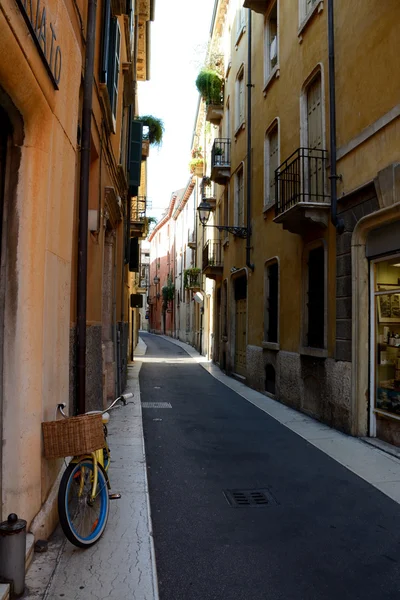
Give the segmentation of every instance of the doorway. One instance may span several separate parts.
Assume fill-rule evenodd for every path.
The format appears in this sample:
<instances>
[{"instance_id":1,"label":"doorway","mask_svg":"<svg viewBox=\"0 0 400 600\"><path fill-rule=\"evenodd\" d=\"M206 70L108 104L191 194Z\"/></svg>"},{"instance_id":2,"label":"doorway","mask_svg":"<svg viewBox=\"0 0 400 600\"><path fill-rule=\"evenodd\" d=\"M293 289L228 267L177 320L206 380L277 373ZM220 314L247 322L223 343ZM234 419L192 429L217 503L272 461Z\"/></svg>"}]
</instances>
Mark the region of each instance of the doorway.
<instances>
[{"instance_id":1,"label":"doorway","mask_svg":"<svg viewBox=\"0 0 400 600\"><path fill-rule=\"evenodd\" d=\"M240 277L234 281L235 301L235 348L234 365L236 373L242 376L246 376L246 350L247 328L247 281L246 277Z\"/></svg>"}]
</instances>

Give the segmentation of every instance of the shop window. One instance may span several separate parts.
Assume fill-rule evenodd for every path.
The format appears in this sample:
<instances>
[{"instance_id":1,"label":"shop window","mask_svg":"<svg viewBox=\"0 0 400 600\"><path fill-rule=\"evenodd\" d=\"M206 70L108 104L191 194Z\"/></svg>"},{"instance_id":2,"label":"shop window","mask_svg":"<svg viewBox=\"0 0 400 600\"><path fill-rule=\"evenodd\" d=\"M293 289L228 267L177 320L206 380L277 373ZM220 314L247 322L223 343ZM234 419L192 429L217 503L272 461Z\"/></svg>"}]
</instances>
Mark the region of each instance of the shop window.
<instances>
[{"instance_id":1,"label":"shop window","mask_svg":"<svg viewBox=\"0 0 400 600\"><path fill-rule=\"evenodd\" d=\"M374 409L379 412L389 413L400 417L400 255L373 263L373 304L372 309L374 314L375 360L375 388Z\"/></svg>"},{"instance_id":2,"label":"shop window","mask_svg":"<svg viewBox=\"0 0 400 600\"><path fill-rule=\"evenodd\" d=\"M264 340L267 342L278 343L278 337L279 285L279 266L277 261L274 261L266 266L265 277L265 307L264 330Z\"/></svg>"}]
</instances>

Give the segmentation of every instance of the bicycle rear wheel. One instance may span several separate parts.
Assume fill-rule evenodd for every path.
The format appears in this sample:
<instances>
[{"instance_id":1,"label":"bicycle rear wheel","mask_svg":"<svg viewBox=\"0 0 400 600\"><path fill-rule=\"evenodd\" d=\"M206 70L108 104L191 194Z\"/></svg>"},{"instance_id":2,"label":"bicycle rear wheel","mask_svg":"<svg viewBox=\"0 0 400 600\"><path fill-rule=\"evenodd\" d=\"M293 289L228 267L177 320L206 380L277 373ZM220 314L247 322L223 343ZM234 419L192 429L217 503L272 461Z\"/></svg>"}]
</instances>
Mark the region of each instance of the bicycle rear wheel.
<instances>
[{"instance_id":1,"label":"bicycle rear wheel","mask_svg":"<svg viewBox=\"0 0 400 600\"><path fill-rule=\"evenodd\" d=\"M64 533L70 542L79 547L84 548L90 547L98 541L105 529L109 512L109 497L106 477L102 467L98 464L98 481L95 498L91 501L91 496L94 471L93 461L87 457L78 463L70 464L64 473L60 484L58 496L58 507L60 523Z\"/></svg>"}]
</instances>

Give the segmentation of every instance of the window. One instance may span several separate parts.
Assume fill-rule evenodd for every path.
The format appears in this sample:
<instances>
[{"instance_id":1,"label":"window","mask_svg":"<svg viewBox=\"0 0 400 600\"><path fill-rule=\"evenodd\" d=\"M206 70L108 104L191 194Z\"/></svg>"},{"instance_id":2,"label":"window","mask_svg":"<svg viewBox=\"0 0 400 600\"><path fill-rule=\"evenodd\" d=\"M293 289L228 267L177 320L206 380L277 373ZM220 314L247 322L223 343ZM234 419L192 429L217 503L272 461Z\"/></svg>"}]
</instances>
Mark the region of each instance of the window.
<instances>
[{"instance_id":1,"label":"window","mask_svg":"<svg viewBox=\"0 0 400 600\"><path fill-rule=\"evenodd\" d=\"M245 25L245 10L243 7L243 0L238 0L238 5L236 17L236 29L237 37L239 37L242 32Z\"/></svg>"},{"instance_id":2,"label":"window","mask_svg":"<svg viewBox=\"0 0 400 600\"><path fill-rule=\"evenodd\" d=\"M264 341L272 343L278 343L278 321L279 317L278 310L279 288L279 266L277 261L275 261L266 265L265 278L265 306L264 329Z\"/></svg>"},{"instance_id":3,"label":"window","mask_svg":"<svg viewBox=\"0 0 400 600\"><path fill-rule=\"evenodd\" d=\"M236 130L244 123L244 92L245 94L244 87L244 68L242 67L239 72L237 77L236 84Z\"/></svg>"},{"instance_id":4,"label":"window","mask_svg":"<svg viewBox=\"0 0 400 600\"><path fill-rule=\"evenodd\" d=\"M276 120L272 126L266 134L264 152L264 207L274 203L275 203L275 172L279 165L279 136L278 123Z\"/></svg>"},{"instance_id":5,"label":"window","mask_svg":"<svg viewBox=\"0 0 400 600\"><path fill-rule=\"evenodd\" d=\"M235 226L244 226L244 184L243 167L241 166L238 170L235 177Z\"/></svg>"},{"instance_id":6,"label":"window","mask_svg":"<svg viewBox=\"0 0 400 600\"><path fill-rule=\"evenodd\" d=\"M311 14L313 10L318 4L320 0L300 0L300 23L301 23L308 18L307 17Z\"/></svg>"},{"instance_id":7,"label":"window","mask_svg":"<svg viewBox=\"0 0 400 600\"><path fill-rule=\"evenodd\" d=\"M325 332L325 252L323 246L319 246L309 250L307 264L307 312L306 316L307 324L307 331L306 346L316 348L324 348Z\"/></svg>"},{"instance_id":8,"label":"window","mask_svg":"<svg viewBox=\"0 0 400 600\"><path fill-rule=\"evenodd\" d=\"M117 18L111 16L111 5L110 0L105 0L103 4L103 21L101 49L100 74L100 81L107 86L108 95L110 103L110 107L113 118L116 119L118 103L118 90L120 67L121 33L119 24Z\"/></svg>"},{"instance_id":9,"label":"window","mask_svg":"<svg viewBox=\"0 0 400 600\"><path fill-rule=\"evenodd\" d=\"M230 100L229 97L226 103L225 118L225 137L229 140L231 136L230 117Z\"/></svg>"},{"instance_id":10,"label":"window","mask_svg":"<svg viewBox=\"0 0 400 600\"><path fill-rule=\"evenodd\" d=\"M268 80L273 70L278 64L278 9L277 2L275 2L265 21L264 38L264 76L266 81Z\"/></svg>"}]
</instances>

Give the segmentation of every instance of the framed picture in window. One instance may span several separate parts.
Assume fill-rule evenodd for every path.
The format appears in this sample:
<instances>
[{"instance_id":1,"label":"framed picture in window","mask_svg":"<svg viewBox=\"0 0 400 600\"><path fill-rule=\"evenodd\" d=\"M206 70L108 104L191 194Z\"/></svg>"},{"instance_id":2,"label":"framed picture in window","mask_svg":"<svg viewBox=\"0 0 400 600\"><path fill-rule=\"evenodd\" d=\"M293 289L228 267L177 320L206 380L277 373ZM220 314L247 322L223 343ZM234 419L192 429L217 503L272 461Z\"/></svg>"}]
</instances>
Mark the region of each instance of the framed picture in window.
<instances>
[{"instance_id":1,"label":"framed picture in window","mask_svg":"<svg viewBox=\"0 0 400 600\"><path fill-rule=\"evenodd\" d=\"M378 292L388 291L387 295L381 293L377 296L378 314L378 318L379 322L392 323L400 323L400 284L384 284L382 283L377 285ZM398 293L394 293L394 290L398 290Z\"/></svg>"}]
</instances>

